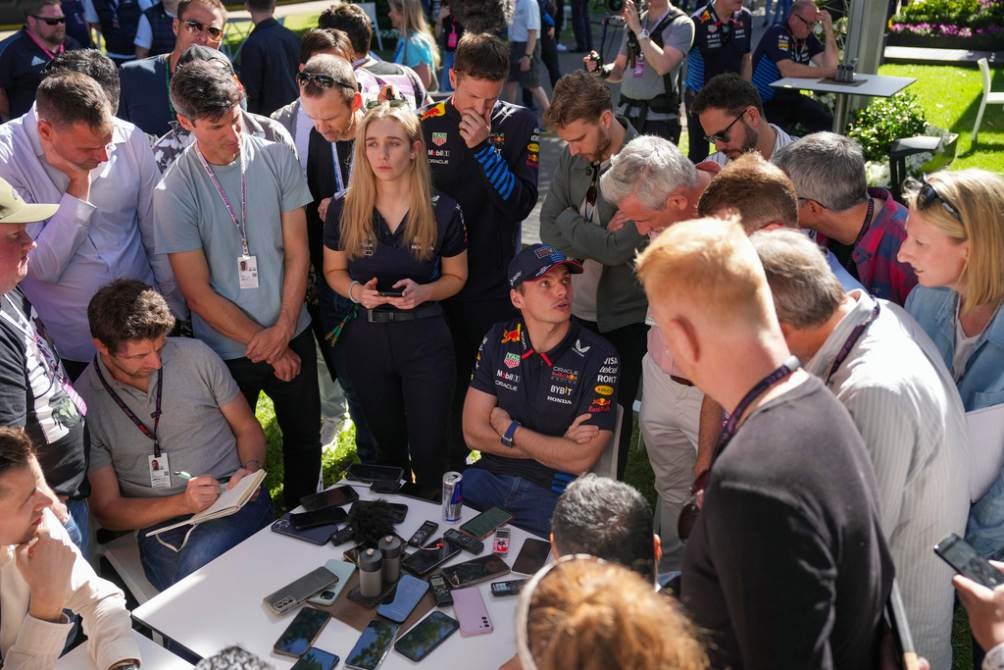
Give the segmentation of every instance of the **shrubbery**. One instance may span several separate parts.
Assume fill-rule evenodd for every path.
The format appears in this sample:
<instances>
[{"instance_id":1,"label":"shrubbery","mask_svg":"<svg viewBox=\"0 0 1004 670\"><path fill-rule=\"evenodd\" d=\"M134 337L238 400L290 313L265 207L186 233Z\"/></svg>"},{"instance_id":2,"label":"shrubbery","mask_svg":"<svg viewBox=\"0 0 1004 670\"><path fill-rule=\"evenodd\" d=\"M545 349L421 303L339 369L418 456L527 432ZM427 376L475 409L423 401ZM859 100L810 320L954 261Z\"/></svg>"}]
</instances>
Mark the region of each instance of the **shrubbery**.
<instances>
[{"instance_id":1,"label":"shrubbery","mask_svg":"<svg viewBox=\"0 0 1004 670\"><path fill-rule=\"evenodd\" d=\"M1004 31L1004 3L999 0L913 0L900 11L890 22L890 31L894 33L910 33L922 35L942 35L966 38L981 35L993 34Z\"/></svg>"},{"instance_id":2,"label":"shrubbery","mask_svg":"<svg viewBox=\"0 0 1004 670\"><path fill-rule=\"evenodd\" d=\"M871 161L887 161L889 149L894 140L925 133L926 115L916 96L911 93L903 92L889 98L876 99L866 107L855 112L847 133L861 144L866 160Z\"/></svg>"}]
</instances>

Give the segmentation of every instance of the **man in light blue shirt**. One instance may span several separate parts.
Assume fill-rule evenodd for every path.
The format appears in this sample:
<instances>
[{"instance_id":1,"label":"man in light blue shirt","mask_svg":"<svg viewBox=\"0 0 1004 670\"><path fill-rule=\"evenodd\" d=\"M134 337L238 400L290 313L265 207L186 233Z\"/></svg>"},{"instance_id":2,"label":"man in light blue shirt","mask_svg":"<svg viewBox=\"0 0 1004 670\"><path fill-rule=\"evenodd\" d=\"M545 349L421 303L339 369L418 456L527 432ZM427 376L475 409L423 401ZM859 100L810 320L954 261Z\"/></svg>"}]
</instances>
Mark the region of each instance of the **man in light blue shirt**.
<instances>
[{"instance_id":1,"label":"man in light blue shirt","mask_svg":"<svg viewBox=\"0 0 1004 670\"><path fill-rule=\"evenodd\" d=\"M32 253L28 275L20 286L46 324L69 375L75 379L95 354L87 323L86 306L97 289L115 278L134 278L157 286L177 316L187 315L167 258L154 253L152 195L159 175L146 136L133 125L112 117L109 100L94 79L78 73L59 73L44 79L39 88L35 106L24 116L0 127L0 176L9 181L28 202L59 202L59 209L51 219L27 227L38 246Z\"/></svg>"}]
</instances>

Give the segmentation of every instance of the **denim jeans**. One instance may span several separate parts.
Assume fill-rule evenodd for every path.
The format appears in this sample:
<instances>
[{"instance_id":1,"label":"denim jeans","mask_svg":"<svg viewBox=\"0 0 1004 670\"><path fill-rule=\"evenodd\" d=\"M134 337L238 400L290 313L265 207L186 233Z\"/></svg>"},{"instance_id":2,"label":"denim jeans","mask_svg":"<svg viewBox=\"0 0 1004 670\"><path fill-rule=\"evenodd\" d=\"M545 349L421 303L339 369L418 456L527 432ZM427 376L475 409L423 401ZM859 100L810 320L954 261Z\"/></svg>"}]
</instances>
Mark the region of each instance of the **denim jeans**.
<instances>
[{"instance_id":1,"label":"denim jeans","mask_svg":"<svg viewBox=\"0 0 1004 670\"><path fill-rule=\"evenodd\" d=\"M174 523L175 519L140 530L138 536L141 560L146 577L158 590L163 590L205 565L271 523L274 517L268 491L262 486L257 497L249 502L239 511L232 515L200 524L193 529L184 547L178 553L160 543L156 536L147 537L147 532L162 526ZM165 532L159 536L163 541L175 547L180 547L184 541L185 535L192 527L188 525Z\"/></svg>"},{"instance_id":2,"label":"denim jeans","mask_svg":"<svg viewBox=\"0 0 1004 670\"><path fill-rule=\"evenodd\" d=\"M85 560L90 561L91 557L89 518L89 510L86 498L70 499L65 503L71 516L64 525L72 541L79 549Z\"/></svg>"},{"instance_id":3,"label":"denim jeans","mask_svg":"<svg viewBox=\"0 0 1004 670\"><path fill-rule=\"evenodd\" d=\"M484 469L475 467L466 469L463 473L463 503L482 511L497 505L514 516L511 524L544 538L548 538L551 530L551 517L559 495L519 476L496 474Z\"/></svg>"}]
</instances>

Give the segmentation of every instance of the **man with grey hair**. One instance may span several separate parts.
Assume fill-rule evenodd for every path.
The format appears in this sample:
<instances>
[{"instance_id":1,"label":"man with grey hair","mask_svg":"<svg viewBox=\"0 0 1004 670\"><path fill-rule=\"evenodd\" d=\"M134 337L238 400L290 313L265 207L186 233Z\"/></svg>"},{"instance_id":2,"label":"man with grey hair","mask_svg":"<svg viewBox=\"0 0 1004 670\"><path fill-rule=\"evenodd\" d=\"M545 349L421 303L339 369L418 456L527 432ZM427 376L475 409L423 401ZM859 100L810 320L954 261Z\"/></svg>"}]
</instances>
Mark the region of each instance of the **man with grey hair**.
<instances>
[{"instance_id":1,"label":"man with grey hair","mask_svg":"<svg viewBox=\"0 0 1004 670\"><path fill-rule=\"evenodd\" d=\"M897 253L906 235L907 208L896 202L887 190L867 187L864 158L860 145L847 137L830 132L819 132L807 136L780 149L772 161L788 174L795 186L799 199L799 226L815 231L817 242L834 253L842 265L873 295L902 305L918 280L911 266L897 260Z\"/></svg>"},{"instance_id":2,"label":"man with grey hair","mask_svg":"<svg viewBox=\"0 0 1004 670\"><path fill-rule=\"evenodd\" d=\"M183 293L193 312L193 332L224 360L253 411L262 390L272 399L283 437L284 501L287 508L297 507L301 497L315 491L320 471L320 415L315 351L304 301L309 261L304 205L312 201L302 170L289 148L243 133L240 104L242 94L235 79L215 64L197 61L178 69L171 81L171 98L180 123L196 140L171 166L156 189L154 200L158 249L168 254Z\"/></svg>"},{"instance_id":3,"label":"man with grey hair","mask_svg":"<svg viewBox=\"0 0 1004 670\"><path fill-rule=\"evenodd\" d=\"M886 300L876 300L861 290L845 293L815 243L793 229L755 232L751 237L765 271L781 329L789 348L805 365L805 369L821 378L849 412L863 438L875 470L881 526L888 539L917 650L936 668L951 668L951 632L953 607L952 570L929 549L950 533L964 534L969 505L965 414L956 386L933 343L905 311Z\"/></svg>"},{"instance_id":4,"label":"man with grey hair","mask_svg":"<svg viewBox=\"0 0 1004 670\"><path fill-rule=\"evenodd\" d=\"M678 516L690 492L697 447L699 418L702 394L675 366L661 334L648 314L645 321L649 325L647 351L642 360L643 401L639 418L641 434L655 477L656 489L659 493L663 551L659 567L660 572L678 570L683 547L676 530ZM675 223L696 217L698 200L720 166L703 162L699 170L669 141L657 136L641 136L627 143L622 150L611 158L611 167L600 179L600 189L604 199L616 206L619 210L607 227L608 231L614 230L625 221L633 220L639 233L653 237Z\"/></svg>"}]
</instances>

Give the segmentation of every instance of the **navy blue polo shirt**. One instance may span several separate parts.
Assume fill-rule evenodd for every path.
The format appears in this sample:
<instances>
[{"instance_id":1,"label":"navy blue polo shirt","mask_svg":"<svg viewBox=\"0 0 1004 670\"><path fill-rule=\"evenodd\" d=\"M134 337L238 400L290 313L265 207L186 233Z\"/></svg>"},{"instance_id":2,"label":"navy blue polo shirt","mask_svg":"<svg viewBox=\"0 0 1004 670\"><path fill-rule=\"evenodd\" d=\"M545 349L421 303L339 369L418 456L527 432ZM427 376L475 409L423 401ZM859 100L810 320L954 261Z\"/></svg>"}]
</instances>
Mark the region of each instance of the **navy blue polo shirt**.
<instances>
[{"instance_id":1,"label":"navy blue polo shirt","mask_svg":"<svg viewBox=\"0 0 1004 670\"><path fill-rule=\"evenodd\" d=\"M825 50L823 44L812 34L805 40L796 40L791 34L787 25L773 26L765 31L753 56L753 66L752 83L757 89L764 104L776 95L776 90L769 85L783 77L776 64L783 60L790 60L798 64L808 65L813 57Z\"/></svg>"},{"instance_id":2,"label":"navy blue polo shirt","mask_svg":"<svg viewBox=\"0 0 1004 670\"><path fill-rule=\"evenodd\" d=\"M52 59L27 34L26 29L22 29L0 44L0 86L6 94L9 102L10 119L18 118L27 112L34 102L37 89L41 81L43 67ZM64 50L80 49L79 43L67 34L64 41Z\"/></svg>"},{"instance_id":3,"label":"navy blue polo shirt","mask_svg":"<svg viewBox=\"0 0 1004 670\"><path fill-rule=\"evenodd\" d=\"M725 21L720 20L714 9L714 3L711 2L691 16L695 29L694 41L687 58L687 76L686 85L689 90L698 91L713 77L723 73L731 73L740 74L742 56L751 52L752 24L752 13L744 7L734 13Z\"/></svg>"},{"instance_id":4,"label":"navy blue polo shirt","mask_svg":"<svg viewBox=\"0 0 1004 670\"><path fill-rule=\"evenodd\" d=\"M470 384L473 388L496 397L498 406L528 429L549 436L562 436L577 416L588 413L593 416L588 423L604 430L614 430L616 419L616 395L619 372L619 357L613 346L599 335L572 321L567 336L547 353L534 351L521 318L493 326L481 343ZM476 465L494 473L521 477L559 494L577 475L554 470L532 459L507 458L484 453Z\"/></svg>"},{"instance_id":5,"label":"navy blue polo shirt","mask_svg":"<svg viewBox=\"0 0 1004 670\"><path fill-rule=\"evenodd\" d=\"M120 69L121 92L118 117L134 124L146 133L160 137L171 129L170 122L175 119L174 111L169 98L169 71L168 60L171 54L162 54L142 59L136 60L123 64Z\"/></svg>"},{"instance_id":6,"label":"navy blue polo shirt","mask_svg":"<svg viewBox=\"0 0 1004 670\"><path fill-rule=\"evenodd\" d=\"M408 278L419 284L429 283L438 279L441 274L440 261L441 257L453 257L466 250L466 232L462 213L456 201L443 193L433 197L433 207L437 224L437 240L431 258L423 260L417 258L403 240L405 221L393 233L380 213L374 207L373 214L373 231L376 237L372 244L365 246L361 257L348 259L348 272L351 279L363 283L377 276L379 290L390 290L398 280ZM344 201L344 193L332 199L324 227L324 245L332 250L343 251L340 241L340 222Z\"/></svg>"}]
</instances>

